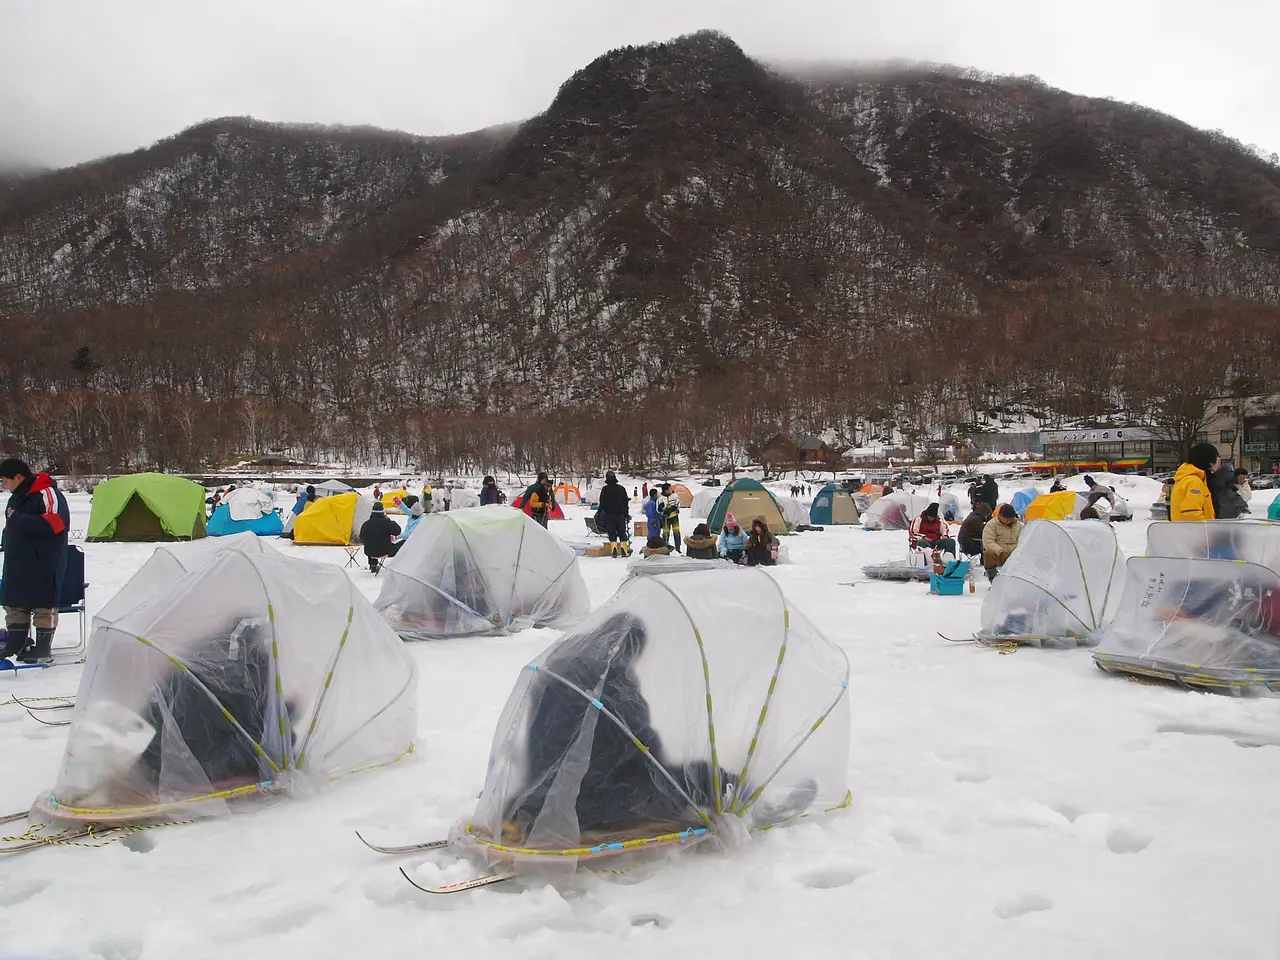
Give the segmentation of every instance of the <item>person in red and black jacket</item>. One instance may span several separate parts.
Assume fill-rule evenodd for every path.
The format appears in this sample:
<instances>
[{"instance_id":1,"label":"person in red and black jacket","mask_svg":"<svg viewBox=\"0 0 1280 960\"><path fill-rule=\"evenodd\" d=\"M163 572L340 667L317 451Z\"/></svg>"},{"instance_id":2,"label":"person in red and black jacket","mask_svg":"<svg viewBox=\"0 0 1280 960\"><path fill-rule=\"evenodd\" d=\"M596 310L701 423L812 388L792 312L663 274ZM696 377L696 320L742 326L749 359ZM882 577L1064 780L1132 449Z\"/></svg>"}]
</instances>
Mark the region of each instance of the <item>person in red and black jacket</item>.
<instances>
[{"instance_id":1,"label":"person in red and black jacket","mask_svg":"<svg viewBox=\"0 0 1280 960\"><path fill-rule=\"evenodd\" d=\"M48 663L51 659L51 649L65 569L68 542L69 510L64 496L46 473L36 473L22 460L10 458L0 462L0 484L11 494L5 511L6 521L1 545L4 553L0 603L4 608L8 635L0 659L16 656L24 663ZM35 627L35 642L31 642L31 628Z\"/></svg>"},{"instance_id":2,"label":"person in red and black jacket","mask_svg":"<svg viewBox=\"0 0 1280 960\"><path fill-rule=\"evenodd\" d=\"M939 504L935 502L929 504L921 514L911 525L910 534L916 546L927 549L937 549L955 554L957 553L955 540L949 536L949 526L939 518Z\"/></svg>"}]
</instances>

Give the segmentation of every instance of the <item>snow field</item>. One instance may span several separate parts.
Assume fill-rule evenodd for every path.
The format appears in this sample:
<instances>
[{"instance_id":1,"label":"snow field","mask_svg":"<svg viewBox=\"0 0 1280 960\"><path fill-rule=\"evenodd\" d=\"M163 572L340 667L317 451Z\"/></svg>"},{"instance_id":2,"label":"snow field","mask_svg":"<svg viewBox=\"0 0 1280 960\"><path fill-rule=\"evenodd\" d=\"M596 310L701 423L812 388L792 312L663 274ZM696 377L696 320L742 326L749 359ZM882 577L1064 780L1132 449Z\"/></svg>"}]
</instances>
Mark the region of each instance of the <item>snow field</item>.
<instances>
[{"instance_id":1,"label":"snow field","mask_svg":"<svg viewBox=\"0 0 1280 960\"><path fill-rule=\"evenodd\" d=\"M849 810L767 832L736 858L693 852L656 869L616 878L584 873L560 889L524 881L447 897L429 897L404 883L399 866L424 885L467 879L476 869L447 852L395 858L367 851L353 832L387 844L438 838L475 807L495 723L519 670L557 635L554 631L410 645L421 672L419 745L406 763L341 781L311 799L240 808L234 817L145 832L101 849L53 848L0 860L0 957L47 958L402 957L424 953L492 958L683 957L1013 958L1270 957L1280 954L1280 917L1273 906L1280 837L1272 812L1280 771L1280 708L1273 699L1238 700L1131 682L1099 673L1085 650L1021 650L1011 655L938 637L967 638L977 627L986 584L958 598L929 597L925 585L863 581L861 566L903 556L905 534L832 528L787 539L789 562L773 570L792 604L849 653L853 734ZM0 814L22 809L55 781L66 730L41 725L13 705L0 707ZM149 545L89 544L90 612L106 602L152 552ZM74 694L80 667L0 676L0 697ZM1126 555L1142 553L1151 481L1137 481L1127 495L1139 520L1115 526ZM626 574L622 560L581 558L593 604L606 601ZM343 565L345 551L279 542L282 553ZM570 506L552 532L580 541L587 508ZM381 584L363 568L346 572L371 600ZM87 526L88 497L72 495L73 530Z\"/></svg>"}]
</instances>

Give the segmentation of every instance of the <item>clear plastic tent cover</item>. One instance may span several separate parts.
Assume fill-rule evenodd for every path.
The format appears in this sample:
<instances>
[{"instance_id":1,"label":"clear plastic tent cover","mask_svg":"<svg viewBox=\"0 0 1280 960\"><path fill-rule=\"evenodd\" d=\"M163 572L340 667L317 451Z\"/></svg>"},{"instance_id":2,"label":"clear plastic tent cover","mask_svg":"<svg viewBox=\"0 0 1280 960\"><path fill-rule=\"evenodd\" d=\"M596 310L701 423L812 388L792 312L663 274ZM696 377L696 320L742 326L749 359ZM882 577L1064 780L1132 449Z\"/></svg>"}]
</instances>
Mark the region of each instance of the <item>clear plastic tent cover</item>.
<instances>
[{"instance_id":1,"label":"clear plastic tent cover","mask_svg":"<svg viewBox=\"0 0 1280 960\"><path fill-rule=\"evenodd\" d=\"M1241 560L1261 565L1280 573L1280 527L1267 521L1218 520L1203 522L1154 522L1147 528L1147 556L1195 558L1222 560Z\"/></svg>"},{"instance_id":2,"label":"clear plastic tent cover","mask_svg":"<svg viewBox=\"0 0 1280 960\"><path fill-rule=\"evenodd\" d=\"M498 504L425 516L397 556L387 563L382 576L383 584L375 606L397 633L410 638L444 637L505 631L532 626L568 627L590 611L590 603L574 552L567 545L519 511Z\"/></svg>"},{"instance_id":3,"label":"clear plastic tent cover","mask_svg":"<svg viewBox=\"0 0 1280 960\"><path fill-rule=\"evenodd\" d=\"M709 569L733 569L736 565L730 561L721 559L704 560L690 558L680 554L645 556L638 555L629 563L628 576L643 576L658 575L675 572L698 571Z\"/></svg>"},{"instance_id":4,"label":"clear plastic tent cover","mask_svg":"<svg viewBox=\"0 0 1280 960\"><path fill-rule=\"evenodd\" d=\"M111 622L155 596L167 590L188 573L199 568L213 558L227 551L237 551L253 555L274 554L275 550L254 533L240 533L223 537L202 539L157 547L151 556L105 605L95 614L94 625Z\"/></svg>"},{"instance_id":5,"label":"clear plastic tent cover","mask_svg":"<svg viewBox=\"0 0 1280 960\"><path fill-rule=\"evenodd\" d=\"M1092 643L1090 636L1112 616L1119 605L1124 575L1124 559L1111 526L1101 521L1055 521L1033 520L1023 528L1016 551L1001 569L983 603L980 637L1036 642Z\"/></svg>"},{"instance_id":6,"label":"clear plastic tent cover","mask_svg":"<svg viewBox=\"0 0 1280 960\"><path fill-rule=\"evenodd\" d=\"M803 505L798 499L787 496L774 494L774 499L777 504L785 522L790 529L800 525L808 524L810 520L808 507Z\"/></svg>"},{"instance_id":7,"label":"clear plastic tent cover","mask_svg":"<svg viewBox=\"0 0 1280 960\"><path fill-rule=\"evenodd\" d=\"M76 699L75 715L51 805L71 816L145 817L180 805L183 816L223 813L227 798L264 789L298 794L338 776L395 761L411 749L416 732L417 672L402 643L336 565L226 550L113 623L97 626Z\"/></svg>"},{"instance_id":8,"label":"clear plastic tent cover","mask_svg":"<svg viewBox=\"0 0 1280 960\"><path fill-rule=\"evenodd\" d=\"M711 569L630 577L608 603L523 670L496 729L486 782L473 818L461 829L480 852L493 859L517 859L537 850L541 862L569 863L600 853L602 844L676 837L693 830L726 837L841 806L847 802L846 772L850 741L847 656L788 604L775 581L759 569Z\"/></svg>"},{"instance_id":9,"label":"clear plastic tent cover","mask_svg":"<svg viewBox=\"0 0 1280 960\"><path fill-rule=\"evenodd\" d=\"M690 510L692 518L706 519L717 501L722 488L709 488L698 491L694 496Z\"/></svg>"},{"instance_id":10,"label":"clear plastic tent cover","mask_svg":"<svg viewBox=\"0 0 1280 960\"><path fill-rule=\"evenodd\" d=\"M863 513L863 527L869 530L908 530L912 520L919 516L930 503L928 498L901 491L897 491L872 502Z\"/></svg>"},{"instance_id":11,"label":"clear plastic tent cover","mask_svg":"<svg viewBox=\"0 0 1280 960\"><path fill-rule=\"evenodd\" d=\"M1124 600L1113 622L1103 632L1094 657L1102 666L1138 673L1147 673L1209 687L1227 684L1255 685L1280 683L1280 575L1266 567L1250 562L1164 557L1139 557L1127 561Z\"/></svg>"},{"instance_id":12,"label":"clear plastic tent cover","mask_svg":"<svg viewBox=\"0 0 1280 960\"><path fill-rule=\"evenodd\" d=\"M940 514L945 519L956 521L963 521L971 511L971 505L966 497L962 497L949 490L943 492L939 498Z\"/></svg>"}]
</instances>

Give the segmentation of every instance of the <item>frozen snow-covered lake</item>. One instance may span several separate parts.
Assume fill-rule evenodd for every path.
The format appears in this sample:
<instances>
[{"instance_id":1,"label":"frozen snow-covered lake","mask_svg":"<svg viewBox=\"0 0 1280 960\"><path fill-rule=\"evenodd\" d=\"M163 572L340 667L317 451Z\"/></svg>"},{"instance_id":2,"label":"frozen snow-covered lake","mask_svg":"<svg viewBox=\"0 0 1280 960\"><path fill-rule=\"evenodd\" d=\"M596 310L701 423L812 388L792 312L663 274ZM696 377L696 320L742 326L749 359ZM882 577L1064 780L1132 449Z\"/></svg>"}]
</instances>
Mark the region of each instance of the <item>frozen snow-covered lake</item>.
<instances>
[{"instance_id":1,"label":"frozen snow-covered lake","mask_svg":"<svg viewBox=\"0 0 1280 960\"><path fill-rule=\"evenodd\" d=\"M998 650L943 641L975 631L986 586L957 598L928 597L925 585L866 582L860 567L903 555L905 534L832 528L787 539L790 562L773 571L794 605L845 649L850 659L853 748L849 763L850 809L763 834L737 858L695 852L631 883L581 873L571 887L513 884L436 899L412 889L396 871L402 865L423 884L465 879L475 868L445 853L393 859L368 851L353 832L390 844L437 838L470 810L481 787L492 731L519 670L557 634L534 630L510 638L418 643L411 648L421 672L419 748L409 762L348 779L315 799L251 807L230 818L150 831L100 849L51 848L0 860L0 957L192 959L230 957L584 957L1152 958L1280 956L1280 915L1275 903L1280 847L1274 800L1280 784L1280 703L1270 699L1236 700L1103 676L1085 651ZM14 705L0 707L0 814L22 809L54 782L67 730L41 725ZM87 545L91 613L151 554L148 545ZM0 675L0 697L74 694L80 667ZM581 559L594 604L607 599L625 575L621 560ZM1143 552L1149 489L1132 498L1139 520L1116 526L1126 555ZM343 564L345 551L279 543L284 553ZM585 509L571 506L552 532L579 539ZM363 568L347 571L371 600L380 583ZM73 530L87 525L88 498L72 496Z\"/></svg>"}]
</instances>

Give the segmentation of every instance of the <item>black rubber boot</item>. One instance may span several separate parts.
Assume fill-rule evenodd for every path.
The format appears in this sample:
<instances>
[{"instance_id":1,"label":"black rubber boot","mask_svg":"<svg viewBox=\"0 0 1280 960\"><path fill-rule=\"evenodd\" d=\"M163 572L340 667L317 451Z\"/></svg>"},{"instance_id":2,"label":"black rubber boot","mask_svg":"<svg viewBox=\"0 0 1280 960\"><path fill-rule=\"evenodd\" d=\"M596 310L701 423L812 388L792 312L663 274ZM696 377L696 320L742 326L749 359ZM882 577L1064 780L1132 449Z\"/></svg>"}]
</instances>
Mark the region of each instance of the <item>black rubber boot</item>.
<instances>
[{"instance_id":1,"label":"black rubber boot","mask_svg":"<svg viewBox=\"0 0 1280 960\"><path fill-rule=\"evenodd\" d=\"M47 628L37 628L35 644L26 648L19 657L20 662L26 664L46 664L52 662L52 641L55 629Z\"/></svg>"},{"instance_id":2,"label":"black rubber boot","mask_svg":"<svg viewBox=\"0 0 1280 960\"><path fill-rule=\"evenodd\" d=\"M9 626L6 643L0 651L0 659L6 659L12 657L17 657L25 650L29 643L29 626Z\"/></svg>"}]
</instances>

